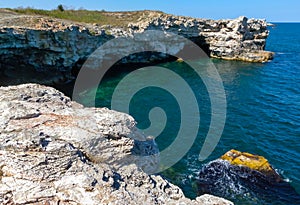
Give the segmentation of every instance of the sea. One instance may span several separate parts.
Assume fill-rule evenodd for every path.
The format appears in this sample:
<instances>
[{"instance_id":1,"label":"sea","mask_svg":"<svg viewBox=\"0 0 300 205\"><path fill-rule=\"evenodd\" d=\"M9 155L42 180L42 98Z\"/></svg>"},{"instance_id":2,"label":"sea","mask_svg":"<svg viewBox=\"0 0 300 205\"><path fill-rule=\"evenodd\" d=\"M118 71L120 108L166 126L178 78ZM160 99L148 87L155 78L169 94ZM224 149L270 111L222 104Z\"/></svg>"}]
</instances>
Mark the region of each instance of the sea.
<instances>
[{"instance_id":1,"label":"sea","mask_svg":"<svg viewBox=\"0 0 300 205\"><path fill-rule=\"evenodd\" d=\"M206 86L192 70L184 63L173 62L163 63L159 65L175 72L184 78L192 88L200 105L200 126L197 137L193 145L180 161L160 173L167 179L181 188L187 197L194 198L199 194L198 180L200 171L204 165L218 158L228 151L232 149L264 156L274 168L291 187L290 191L279 188L270 194L266 193L268 188L255 190L247 188L236 190L236 186L231 185L229 180L227 191L222 192L221 186L217 195L228 199L238 205L257 204L299 204L300 184L300 23L274 23L273 27L269 27L270 34L267 40L266 50L275 52L274 60L263 63L250 63L238 61L230 61L215 59L211 59L221 77L225 90L227 105L225 126L219 142L210 156L204 161L198 161L199 154L210 125L211 115L211 105ZM163 90L151 87L137 93L130 102L130 114L136 119L138 128L144 129L150 125L148 115L151 108L159 106L165 111L167 118L165 129L156 139L159 149L164 150L173 142L181 124L180 108L174 97ZM111 107L111 99L116 86L129 72L123 72L118 75L110 76L103 80L98 89L96 103L98 107Z\"/></svg>"}]
</instances>

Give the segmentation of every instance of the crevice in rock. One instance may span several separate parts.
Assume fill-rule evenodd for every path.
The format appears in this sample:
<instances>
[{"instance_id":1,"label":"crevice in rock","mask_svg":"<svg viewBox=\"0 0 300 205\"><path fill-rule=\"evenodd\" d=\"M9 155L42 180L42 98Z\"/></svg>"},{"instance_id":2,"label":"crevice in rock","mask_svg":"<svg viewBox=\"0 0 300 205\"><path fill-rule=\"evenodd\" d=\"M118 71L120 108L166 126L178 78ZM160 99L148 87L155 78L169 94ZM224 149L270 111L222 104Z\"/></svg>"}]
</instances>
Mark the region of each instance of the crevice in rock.
<instances>
[{"instance_id":1,"label":"crevice in rock","mask_svg":"<svg viewBox=\"0 0 300 205\"><path fill-rule=\"evenodd\" d=\"M28 119L35 118L39 117L41 114L42 113L31 113L33 114L28 114L24 116L18 117L13 117L9 119L11 120L24 120Z\"/></svg>"}]
</instances>

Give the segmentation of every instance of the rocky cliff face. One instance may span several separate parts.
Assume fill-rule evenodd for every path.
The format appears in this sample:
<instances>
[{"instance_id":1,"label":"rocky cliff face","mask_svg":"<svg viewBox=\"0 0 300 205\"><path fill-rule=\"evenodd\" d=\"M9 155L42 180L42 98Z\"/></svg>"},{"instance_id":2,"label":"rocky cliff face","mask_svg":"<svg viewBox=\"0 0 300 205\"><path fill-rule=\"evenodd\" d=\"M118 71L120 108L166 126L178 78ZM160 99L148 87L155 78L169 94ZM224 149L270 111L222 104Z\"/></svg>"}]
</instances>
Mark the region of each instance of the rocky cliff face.
<instances>
[{"instance_id":1,"label":"rocky cliff face","mask_svg":"<svg viewBox=\"0 0 300 205\"><path fill-rule=\"evenodd\" d=\"M0 119L0 204L98 204L199 204L210 205L214 204L225 205L233 204L224 199L205 194L193 200L187 199L179 188L158 175L148 175L143 170L154 169L158 162L157 147L153 140L148 138L140 133L135 126L135 122L133 118L126 114L102 108L85 108L81 105L72 101L55 89L35 84L26 84L18 86L0 87L0 106L1 110ZM141 161L137 155L155 154Z\"/></svg>"},{"instance_id":2,"label":"rocky cliff face","mask_svg":"<svg viewBox=\"0 0 300 205\"><path fill-rule=\"evenodd\" d=\"M202 47L207 52L209 56L219 58L230 60L240 60L252 62L264 62L272 58L272 53L264 50L267 38L269 33L267 29L267 23L265 20L257 19L249 19L243 16L232 20L212 20L192 18L165 14L156 14L142 18L141 18L139 22L131 24L128 27L135 32L142 32L146 30L153 29L166 31L178 34L192 40Z\"/></svg>"},{"instance_id":3,"label":"rocky cliff face","mask_svg":"<svg viewBox=\"0 0 300 205\"><path fill-rule=\"evenodd\" d=\"M31 82L41 82L51 84L53 81L58 82L65 82L74 78L76 74L74 71L80 68L87 57L96 49L104 43L111 39L124 36L130 37L138 33L142 33L147 30L157 30L170 32L181 35L195 42L206 51L209 56L219 58L233 60L241 60L253 62L264 62L272 58L272 53L264 50L268 33L266 20L249 19L242 17L232 20L218 20L218 21L177 16L170 15L159 12L147 12L143 15L135 22L129 23L126 27L118 28L109 26L79 23L39 16L21 15L5 10L0 10L0 72L4 76L17 78L19 82L26 82L27 75ZM123 61L125 63L148 62L160 60L166 57L163 55L140 58L134 56ZM180 44L173 43L169 53L174 56L180 49ZM119 50L126 49L123 44Z\"/></svg>"}]
</instances>

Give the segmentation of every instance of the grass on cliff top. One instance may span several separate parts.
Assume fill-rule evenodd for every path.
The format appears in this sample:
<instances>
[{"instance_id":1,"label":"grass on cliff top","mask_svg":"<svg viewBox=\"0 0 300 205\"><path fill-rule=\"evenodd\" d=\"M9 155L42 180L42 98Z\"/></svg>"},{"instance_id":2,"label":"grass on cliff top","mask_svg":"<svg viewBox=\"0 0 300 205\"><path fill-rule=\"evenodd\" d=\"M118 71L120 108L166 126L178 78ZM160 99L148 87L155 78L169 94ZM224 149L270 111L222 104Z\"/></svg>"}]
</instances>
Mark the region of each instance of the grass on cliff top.
<instances>
[{"instance_id":1,"label":"grass on cliff top","mask_svg":"<svg viewBox=\"0 0 300 205\"><path fill-rule=\"evenodd\" d=\"M51 17L56 18L69 20L77 22L92 23L96 23L100 25L123 26L127 26L131 22L137 22L140 17L149 15L150 12L163 13L159 11L150 11L146 10L142 11L135 11L113 12L102 11L78 10L66 10L62 11L58 10L45 10L29 8L20 8L16 9L8 9L17 13L31 15L39 15Z\"/></svg>"}]
</instances>

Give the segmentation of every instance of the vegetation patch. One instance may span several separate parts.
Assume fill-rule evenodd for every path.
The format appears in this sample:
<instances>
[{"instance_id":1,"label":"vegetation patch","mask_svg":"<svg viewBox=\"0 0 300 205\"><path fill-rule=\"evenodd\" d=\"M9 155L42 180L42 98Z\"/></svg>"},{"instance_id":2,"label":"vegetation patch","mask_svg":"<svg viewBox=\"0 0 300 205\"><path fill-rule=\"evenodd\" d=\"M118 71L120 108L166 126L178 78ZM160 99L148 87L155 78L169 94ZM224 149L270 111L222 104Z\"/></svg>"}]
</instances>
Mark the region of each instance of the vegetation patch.
<instances>
[{"instance_id":1,"label":"vegetation patch","mask_svg":"<svg viewBox=\"0 0 300 205\"><path fill-rule=\"evenodd\" d=\"M93 23L101 25L106 25L117 26L122 27L127 25L132 22L137 22L141 17L148 18L146 17L153 13L160 14L164 13L160 11L151 11L147 10L139 11L134 11L114 12L110 12L102 10L103 11L94 11L82 9L76 10L70 9L72 10L66 10L62 5L58 5L57 9L53 10L43 10L39 9L27 8L7 9L13 11L17 13L29 15L38 15L51 17L56 18L69 20L77 22L89 23Z\"/></svg>"}]
</instances>

